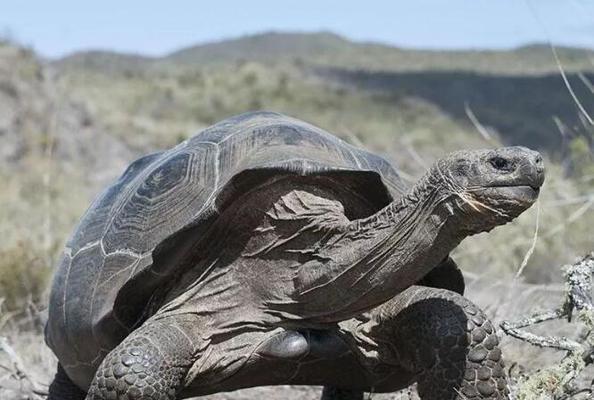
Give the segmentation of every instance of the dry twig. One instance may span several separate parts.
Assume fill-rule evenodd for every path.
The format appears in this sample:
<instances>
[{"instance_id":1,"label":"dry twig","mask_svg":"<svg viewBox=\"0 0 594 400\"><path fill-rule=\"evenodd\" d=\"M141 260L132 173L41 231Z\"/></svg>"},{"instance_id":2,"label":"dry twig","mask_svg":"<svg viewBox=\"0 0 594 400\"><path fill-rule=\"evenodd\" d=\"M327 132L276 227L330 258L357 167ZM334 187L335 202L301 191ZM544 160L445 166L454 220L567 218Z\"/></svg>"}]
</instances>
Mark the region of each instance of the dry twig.
<instances>
[{"instance_id":1,"label":"dry twig","mask_svg":"<svg viewBox=\"0 0 594 400\"><path fill-rule=\"evenodd\" d=\"M592 294L594 267L594 252L572 265L565 267L565 276L566 284L564 301L557 309L536 313L526 318L513 322L505 321L501 323L502 330L509 335L536 346L545 347L566 351L566 355L558 365L546 368L531 376L524 381L518 391L517 396L519 400L540 399L547 395L552 399L568 399L569 394L575 395L585 393L591 393L591 389L574 390L571 385L587 365L594 363L594 304L592 300ZM566 318L570 321L575 312L579 320L589 329L586 335L579 341L563 337L545 336L539 336L521 329L547 321Z\"/></svg>"},{"instance_id":2,"label":"dry twig","mask_svg":"<svg viewBox=\"0 0 594 400\"><path fill-rule=\"evenodd\" d=\"M41 384L33 379L24 366L24 364L16 352L5 337L0 336L0 351L3 351L8 357L11 363L11 368L4 366L2 367L9 371L19 380L24 380L29 383L33 395L38 399L43 399L48 394L47 390L41 388Z\"/></svg>"},{"instance_id":3,"label":"dry twig","mask_svg":"<svg viewBox=\"0 0 594 400\"><path fill-rule=\"evenodd\" d=\"M468 102L465 102L464 106L466 115L469 119L477 131L479 132L483 139L491 145L496 145L497 141L493 139L487 128L480 122L470 107Z\"/></svg>"}]
</instances>

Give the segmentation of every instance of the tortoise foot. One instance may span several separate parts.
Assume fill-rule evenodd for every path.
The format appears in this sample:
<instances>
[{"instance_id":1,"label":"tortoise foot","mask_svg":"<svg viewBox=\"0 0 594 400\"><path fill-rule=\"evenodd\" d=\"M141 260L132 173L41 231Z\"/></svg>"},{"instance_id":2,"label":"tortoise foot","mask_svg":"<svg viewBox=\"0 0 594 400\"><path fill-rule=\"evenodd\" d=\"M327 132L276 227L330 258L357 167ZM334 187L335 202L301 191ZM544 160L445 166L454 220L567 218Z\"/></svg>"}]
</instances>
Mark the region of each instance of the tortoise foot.
<instances>
[{"instance_id":1,"label":"tortoise foot","mask_svg":"<svg viewBox=\"0 0 594 400\"><path fill-rule=\"evenodd\" d=\"M192 362L193 353L191 344L178 328L162 323L154 322L140 328L132 334L110 353L103 361L99 367L91 384L86 400L131 400L135 399L152 400L174 400L178 392L182 389L183 381Z\"/></svg>"}]
</instances>

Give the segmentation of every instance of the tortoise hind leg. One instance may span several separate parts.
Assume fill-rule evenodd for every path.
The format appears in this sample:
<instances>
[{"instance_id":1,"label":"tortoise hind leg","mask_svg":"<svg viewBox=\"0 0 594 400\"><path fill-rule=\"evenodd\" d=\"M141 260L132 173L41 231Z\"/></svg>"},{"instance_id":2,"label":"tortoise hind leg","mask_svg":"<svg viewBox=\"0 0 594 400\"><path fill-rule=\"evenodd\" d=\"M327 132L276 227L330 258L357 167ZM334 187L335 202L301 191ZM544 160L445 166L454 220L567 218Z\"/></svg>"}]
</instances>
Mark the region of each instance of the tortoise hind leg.
<instances>
[{"instance_id":1,"label":"tortoise hind leg","mask_svg":"<svg viewBox=\"0 0 594 400\"><path fill-rule=\"evenodd\" d=\"M81 400L85 399L86 393L73 383L59 363L58 363L56 375L49 388L47 400Z\"/></svg>"},{"instance_id":2,"label":"tortoise hind leg","mask_svg":"<svg viewBox=\"0 0 594 400\"><path fill-rule=\"evenodd\" d=\"M195 345L187 334L188 330L179 319L169 321L165 320L155 321L150 320L131 334L119 345L107 355L100 365L91 384L86 400L130 400L134 399L153 400L173 400L183 387L183 381L194 360L196 352Z\"/></svg>"}]
</instances>

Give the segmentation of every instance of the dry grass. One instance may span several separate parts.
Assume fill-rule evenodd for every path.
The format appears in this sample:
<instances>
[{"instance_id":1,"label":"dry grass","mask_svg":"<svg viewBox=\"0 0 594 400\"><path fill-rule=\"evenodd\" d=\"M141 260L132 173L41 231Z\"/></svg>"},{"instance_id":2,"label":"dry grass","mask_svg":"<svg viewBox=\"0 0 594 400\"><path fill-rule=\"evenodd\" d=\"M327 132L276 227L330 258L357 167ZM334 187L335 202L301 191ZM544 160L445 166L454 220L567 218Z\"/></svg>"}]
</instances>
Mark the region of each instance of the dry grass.
<instances>
[{"instance_id":1,"label":"dry grass","mask_svg":"<svg viewBox=\"0 0 594 400\"><path fill-rule=\"evenodd\" d=\"M43 343L42 332L45 312L29 304L24 313L14 314L0 311L0 337L4 337L19 356L22 371L18 370L5 352L0 351L0 397L4 400L31 399L36 398L33 388L43 391L50 382L55 370L55 357ZM484 309L497 327L503 319L517 319L534 311L558 306L563 298L563 285L549 285L521 284L508 279L496 281L468 275L468 297ZM560 352L531 346L512 338L503 336L502 346L507 365L512 372L511 376L520 382L526 374L558 363L564 355ZM213 400L239 400L253 398L308 400L319 399L320 387L285 387L254 388L230 393L220 394L204 397ZM535 333L548 336L552 331L556 335L575 339L582 335L585 327L577 322L569 323L561 321L555 321L531 329ZM577 384L585 388L594 377L594 366L590 366L583 373ZM407 392L388 394L374 394L372 398L380 400L395 399L409 399ZM576 400L588 398L577 396Z\"/></svg>"},{"instance_id":2,"label":"dry grass","mask_svg":"<svg viewBox=\"0 0 594 400\"><path fill-rule=\"evenodd\" d=\"M23 307L21 313L9 312L0 305L0 398L8 400L27 399L38 399L43 398L42 393L46 391L56 367L56 360L54 355L44 344L42 332L44 324L44 311L37 309L31 301L28 306Z\"/></svg>"},{"instance_id":3,"label":"dry grass","mask_svg":"<svg viewBox=\"0 0 594 400\"><path fill-rule=\"evenodd\" d=\"M153 71L132 71L122 75L74 70L48 80L42 67L31 53L0 44L0 127L25 142L20 152L0 168L0 298L0 334L17 353L29 379L20 374L6 352L0 351L0 398L7 400L33 398L32 386L45 387L55 370L55 358L43 343L42 331L48 279L65 239L91 199L132 157L178 143L195 131L229 115L253 109L273 109L312 122L353 143L384 155L403 169L403 176L412 181L442 153L461 148L491 147L500 140L491 130L489 140L474 130L478 121L458 120L431 103L417 97L366 92L329 84L318 77L306 75L292 64L272 66L252 62L232 63L216 67L174 67ZM453 254L460 265L473 276L468 295L497 322L561 301L560 287L542 284L561 281L560 266L591 250L594 221L594 162L588 140L576 138L570 148L572 169L547 160L548 176L541 194L541 212L538 239L520 282L511 280L531 245L535 226L534 207L508 226L466 240ZM553 351L543 351L506 338L503 345L508 364L517 363L529 372L556 361L562 356ZM211 398L285 397L297 399L317 398L320 390L308 388L259 389ZM569 336L580 334L575 325L559 323L540 328ZM594 378L591 368L588 378Z\"/></svg>"}]
</instances>

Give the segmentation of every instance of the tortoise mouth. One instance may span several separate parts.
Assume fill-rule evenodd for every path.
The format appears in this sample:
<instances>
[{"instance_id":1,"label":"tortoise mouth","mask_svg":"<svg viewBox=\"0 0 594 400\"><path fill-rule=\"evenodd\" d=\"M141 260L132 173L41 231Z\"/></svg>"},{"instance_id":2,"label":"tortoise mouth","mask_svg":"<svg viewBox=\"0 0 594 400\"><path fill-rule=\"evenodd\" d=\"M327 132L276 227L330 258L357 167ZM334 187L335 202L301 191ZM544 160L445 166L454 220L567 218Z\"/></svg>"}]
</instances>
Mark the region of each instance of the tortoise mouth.
<instances>
[{"instance_id":1,"label":"tortoise mouth","mask_svg":"<svg viewBox=\"0 0 594 400\"><path fill-rule=\"evenodd\" d=\"M494 200L506 202L508 201L521 204L530 205L534 203L540 194L540 187L532 184L513 184L509 185L494 185L488 186L482 191L483 195Z\"/></svg>"},{"instance_id":2,"label":"tortoise mouth","mask_svg":"<svg viewBox=\"0 0 594 400\"><path fill-rule=\"evenodd\" d=\"M516 190L520 191L524 190L528 190L531 189L537 196L540 192L540 185L525 183L521 183L523 184L512 184L504 185L506 184L498 185L493 185L486 187L489 188L507 188L511 190Z\"/></svg>"},{"instance_id":3,"label":"tortoise mouth","mask_svg":"<svg viewBox=\"0 0 594 400\"><path fill-rule=\"evenodd\" d=\"M494 184L486 186L488 188L494 188L505 187L509 188L518 187L522 187L526 188L527 187L531 188L535 191L537 192L539 191L541 186L540 184L531 183L527 183L507 184L504 183L500 184Z\"/></svg>"}]
</instances>

